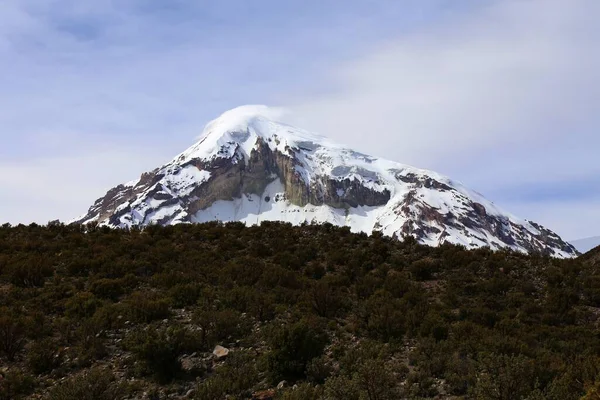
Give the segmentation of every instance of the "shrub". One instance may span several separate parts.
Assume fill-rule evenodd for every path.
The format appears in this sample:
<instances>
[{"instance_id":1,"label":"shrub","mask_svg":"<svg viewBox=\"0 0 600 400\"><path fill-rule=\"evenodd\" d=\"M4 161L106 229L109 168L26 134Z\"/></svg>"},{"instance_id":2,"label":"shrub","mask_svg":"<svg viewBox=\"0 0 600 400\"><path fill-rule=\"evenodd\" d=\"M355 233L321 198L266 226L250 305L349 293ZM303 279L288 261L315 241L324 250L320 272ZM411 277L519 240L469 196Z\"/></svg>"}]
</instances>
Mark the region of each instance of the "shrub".
<instances>
[{"instance_id":1,"label":"shrub","mask_svg":"<svg viewBox=\"0 0 600 400\"><path fill-rule=\"evenodd\" d=\"M46 278L52 275L53 269L44 261L39 258L34 256L23 261L9 266L7 268L11 283L17 286L30 288L43 286Z\"/></svg>"},{"instance_id":2,"label":"shrub","mask_svg":"<svg viewBox=\"0 0 600 400\"><path fill-rule=\"evenodd\" d=\"M371 400L390 400L397 399L398 395L396 389L396 381L392 373L384 364L381 360L368 360L359 368L358 372L354 375L353 380L357 382L357 385L360 389L364 398Z\"/></svg>"},{"instance_id":3,"label":"shrub","mask_svg":"<svg viewBox=\"0 0 600 400\"><path fill-rule=\"evenodd\" d=\"M482 399L486 399L509 400L517 398L525 398L534 390L534 386L536 381L533 368L533 361L521 356L498 355L494 354L483 358L481 364L481 370L474 391L476 397Z\"/></svg>"},{"instance_id":4,"label":"shrub","mask_svg":"<svg viewBox=\"0 0 600 400\"><path fill-rule=\"evenodd\" d=\"M14 361L15 357L22 349L25 343L26 323L24 319L13 312L11 312L7 307L0 308L0 353L10 361Z\"/></svg>"},{"instance_id":5,"label":"shrub","mask_svg":"<svg viewBox=\"0 0 600 400\"><path fill-rule=\"evenodd\" d=\"M114 375L109 371L103 370L99 369L93 369L75 377L73 377L51 389L49 395L49 400L113 400L119 398L122 394L123 388L116 383Z\"/></svg>"},{"instance_id":6,"label":"shrub","mask_svg":"<svg viewBox=\"0 0 600 400\"><path fill-rule=\"evenodd\" d=\"M308 383L304 383L299 385L295 388L291 389L285 391L280 398L283 400L319 400L323 398L323 389L319 387L315 387Z\"/></svg>"},{"instance_id":7,"label":"shrub","mask_svg":"<svg viewBox=\"0 0 600 400\"><path fill-rule=\"evenodd\" d=\"M27 375L20 371L15 369L9 369L0 380L0 400L15 400L23 398L31 393L34 388L34 380L31 376Z\"/></svg>"},{"instance_id":8,"label":"shrub","mask_svg":"<svg viewBox=\"0 0 600 400\"><path fill-rule=\"evenodd\" d=\"M50 372L61 364L63 355L57 343L51 339L47 338L42 340L34 342L28 350L26 360L28 366L35 375Z\"/></svg>"},{"instance_id":9,"label":"shrub","mask_svg":"<svg viewBox=\"0 0 600 400\"><path fill-rule=\"evenodd\" d=\"M201 291L201 286L197 284L178 284L169 290L168 294L172 301L172 305L177 308L181 308L190 306L195 305L200 297Z\"/></svg>"},{"instance_id":10,"label":"shrub","mask_svg":"<svg viewBox=\"0 0 600 400\"><path fill-rule=\"evenodd\" d=\"M195 400L212 400L225 398L227 391L228 386L226 382L220 377L216 376L208 379L197 385L196 390L194 397Z\"/></svg>"},{"instance_id":11,"label":"shrub","mask_svg":"<svg viewBox=\"0 0 600 400\"><path fill-rule=\"evenodd\" d=\"M93 282L90 288L90 290L93 294L99 298L108 299L113 301L117 301L120 296L124 293L123 283L123 279L100 279Z\"/></svg>"},{"instance_id":12,"label":"shrub","mask_svg":"<svg viewBox=\"0 0 600 400\"><path fill-rule=\"evenodd\" d=\"M367 300L365 304L365 327L370 337L376 339L380 339L383 341L389 341L402 339L406 329L405 325L406 313L398 302L386 292L380 291Z\"/></svg>"},{"instance_id":13,"label":"shrub","mask_svg":"<svg viewBox=\"0 0 600 400\"><path fill-rule=\"evenodd\" d=\"M315 358L321 355L327 343L328 339L326 335L319 329L311 326L305 321L301 321L289 327L287 326L277 328L272 334L270 338L271 350L268 357L268 367L272 382L276 383L282 379L293 380L304 378L308 363Z\"/></svg>"},{"instance_id":14,"label":"shrub","mask_svg":"<svg viewBox=\"0 0 600 400\"><path fill-rule=\"evenodd\" d=\"M255 359L251 353L243 352L233 352L226 360L224 365L217 368L212 377L200 384L197 388L195 399L202 400L211 400L225 397L226 395L233 396L233 398L247 398L251 397L251 388L260 380Z\"/></svg>"},{"instance_id":15,"label":"shrub","mask_svg":"<svg viewBox=\"0 0 600 400\"><path fill-rule=\"evenodd\" d=\"M308 364L306 370L306 375L308 380L313 383L318 384L323 384L326 380L331 375L333 371L331 366L327 362L325 358L323 356L312 359Z\"/></svg>"},{"instance_id":16,"label":"shrub","mask_svg":"<svg viewBox=\"0 0 600 400\"><path fill-rule=\"evenodd\" d=\"M139 291L131 294L125 301L127 311L130 320L140 323L148 323L156 320L168 318L170 314L168 302L154 293L150 292L139 292Z\"/></svg>"},{"instance_id":17,"label":"shrub","mask_svg":"<svg viewBox=\"0 0 600 400\"><path fill-rule=\"evenodd\" d=\"M135 331L128 336L125 341L125 347L129 350L133 352L136 357L142 364L141 373L151 375L160 383L165 383L170 381L181 373L181 364L178 357L185 352L191 352L195 351L199 348L199 344L194 334L186 329L176 326L172 326L167 328L154 329L152 328Z\"/></svg>"},{"instance_id":18,"label":"shrub","mask_svg":"<svg viewBox=\"0 0 600 400\"><path fill-rule=\"evenodd\" d=\"M344 376L337 376L331 378L327 380L325 384L325 388L326 398L329 400L360 400L361 393L356 382L349 378Z\"/></svg>"},{"instance_id":19,"label":"shrub","mask_svg":"<svg viewBox=\"0 0 600 400\"><path fill-rule=\"evenodd\" d=\"M93 293L87 292L79 292L67 301L65 305L65 314L72 319L86 319L91 317L95 313L96 309L102 306L101 301L96 298Z\"/></svg>"},{"instance_id":20,"label":"shrub","mask_svg":"<svg viewBox=\"0 0 600 400\"><path fill-rule=\"evenodd\" d=\"M233 310L229 309L217 311L204 308L196 312L193 317L193 322L201 329L200 334L200 341L205 349L209 350L220 341L235 338L244 335L249 332L250 327L247 322L241 318L240 314Z\"/></svg>"}]
</instances>

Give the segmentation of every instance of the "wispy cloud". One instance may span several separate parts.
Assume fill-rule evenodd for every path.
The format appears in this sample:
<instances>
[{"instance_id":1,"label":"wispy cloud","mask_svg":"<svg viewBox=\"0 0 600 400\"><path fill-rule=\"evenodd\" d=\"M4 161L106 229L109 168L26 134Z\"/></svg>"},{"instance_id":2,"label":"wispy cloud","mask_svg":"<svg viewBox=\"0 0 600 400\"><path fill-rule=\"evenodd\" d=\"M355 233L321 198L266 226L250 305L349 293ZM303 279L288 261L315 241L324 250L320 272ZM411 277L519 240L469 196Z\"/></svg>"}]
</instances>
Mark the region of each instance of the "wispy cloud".
<instances>
[{"instance_id":1,"label":"wispy cloud","mask_svg":"<svg viewBox=\"0 0 600 400\"><path fill-rule=\"evenodd\" d=\"M486 7L448 19L438 25L393 40L355 62L339 65L331 73L341 90L320 96L291 101L296 111L296 122L332 136L352 146L374 154L447 173L527 218L537 218L567 236L598 234L600 219L590 210L598 208L600 165L597 161L597 150L600 146L600 116L597 111L600 104L600 32L594 16L600 14L600 3L593 0L564 1L560 0L508 0L487 3ZM570 206L562 202L573 189L573 181L587 182L577 188L578 206L585 209L580 218L572 219L577 213L564 213L562 218L540 212L540 204L551 204L562 212Z\"/></svg>"}]
</instances>

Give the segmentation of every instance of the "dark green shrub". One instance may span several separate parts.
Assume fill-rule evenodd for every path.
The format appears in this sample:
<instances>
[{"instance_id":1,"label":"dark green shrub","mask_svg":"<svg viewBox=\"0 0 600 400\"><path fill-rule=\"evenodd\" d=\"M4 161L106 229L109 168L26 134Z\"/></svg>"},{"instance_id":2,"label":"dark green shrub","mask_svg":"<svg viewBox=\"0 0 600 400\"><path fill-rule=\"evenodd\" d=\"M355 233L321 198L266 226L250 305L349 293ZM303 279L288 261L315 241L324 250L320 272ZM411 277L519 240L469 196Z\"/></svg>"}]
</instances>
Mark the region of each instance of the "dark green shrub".
<instances>
[{"instance_id":1,"label":"dark green shrub","mask_svg":"<svg viewBox=\"0 0 600 400\"><path fill-rule=\"evenodd\" d=\"M332 400L361 400L361 393L357 383L353 380L345 376L336 376L327 380L325 384L325 392L327 396L326 398Z\"/></svg>"},{"instance_id":2,"label":"dark green shrub","mask_svg":"<svg viewBox=\"0 0 600 400\"><path fill-rule=\"evenodd\" d=\"M317 281L309 292L308 297L310 303L313 311L318 315L325 318L330 318L335 317L343 306L343 301L339 290L325 281Z\"/></svg>"},{"instance_id":3,"label":"dark green shrub","mask_svg":"<svg viewBox=\"0 0 600 400\"><path fill-rule=\"evenodd\" d=\"M190 306L195 305L200 297L201 293L201 286L197 284L192 283L190 284L179 284L173 287L169 290L168 295L171 299L173 306L177 308L181 308Z\"/></svg>"},{"instance_id":4,"label":"dark green shrub","mask_svg":"<svg viewBox=\"0 0 600 400\"><path fill-rule=\"evenodd\" d=\"M103 303L95 297L93 293L87 292L79 292L67 301L65 305L65 315L75 320L90 318Z\"/></svg>"},{"instance_id":5,"label":"dark green shrub","mask_svg":"<svg viewBox=\"0 0 600 400\"><path fill-rule=\"evenodd\" d=\"M32 343L27 352L26 362L31 371L36 375L50 372L61 364L63 356L62 350L54 340L48 338Z\"/></svg>"},{"instance_id":6,"label":"dark green shrub","mask_svg":"<svg viewBox=\"0 0 600 400\"><path fill-rule=\"evenodd\" d=\"M364 309L364 325L370 337L384 341L389 341L402 339L406 331L406 312L401 304L388 293L384 291L379 291L366 301Z\"/></svg>"},{"instance_id":7,"label":"dark green shrub","mask_svg":"<svg viewBox=\"0 0 600 400\"><path fill-rule=\"evenodd\" d=\"M47 261L35 256L33 256L5 267L7 268L10 282L17 286L30 288L37 287L42 287L47 277L52 276L54 270L49 266Z\"/></svg>"},{"instance_id":8,"label":"dark green shrub","mask_svg":"<svg viewBox=\"0 0 600 400\"><path fill-rule=\"evenodd\" d=\"M120 296L125 293L123 279L100 279L95 281L91 285L90 290L96 297L113 301L117 301Z\"/></svg>"},{"instance_id":9,"label":"dark green shrub","mask_svg":"<svg viewBox=\"0 0 600 400\"><path fill-rule=\"evenodd\" d=\"M304 378L308 364L312 360L321 355L328 341L327 336L317 327L312 326L306 321L301 321L290 326L277 327L270 337L270 344L272 349L268 357L268 367L272 383L276 383L284 379L291 381Z\"/></svg>"},{"instance_id":10,"label":"dark green shrub","mask_svg":"<svg viewBox=\"0 0 600 400\"><path fill-rule=\"evenodd\" d=\"M333 369L327 362L327 361L323 356L312 359L308 364L306 370L306 375L308 380L313 383L318 384L322 384L332 375Z\"/></svg>"},{"instance_id":11,"label":"dark green shrub","mask_svg":"<svg viewBox=\"0 0 600 400\"><path fill-rule=\"evenodd\" d=\"M23 398L33 392L35 384L33 377L25 374L19 370L15 369L9 369L0 380L0 400L17 400Z\"/></svg>"},{"instance_id":12,"label":"dark green shrub","mask_svg":"<svg viewBox=\"0 0 600 400\"><path fill-rule=\"evenodd\" d=\"M222 377L216 376L205 380L197 385L195 390L194 399L197 400L213 400L226 398L228 387L227 383Z\"/></svg>"},{"instance_id":13,"label":"dark green shrub","mask_svg":"<svg viewBox=\"0 0 600 400\"><path fill-rule=\"evenodd\" d=\"M209 400L223 398L227 395L237 398L250 398L252 394L251 388L258 383L260 379L254 355L248 352L241 352L237 351L230 354L223 365L216 369L213 376L205 381L197 387L195 399L204 400Z\"/></svg>"},{"instance_id":14,"label":"dark green shrub","mask_svg":"<svg viewBox=\"0 0 600 400\"><path fill-rule=\"evenodd\" d=\"M180 355L186 352L193 352L199 349L200 345L195 334L184 328L177 326L171 326L167 328L155 328L136 330L127 337L124 344L125 348L131 351L142 364L142 374L151 375L160 383L166 383L181 374L181 363L179 360Z\"/></svg>"},{"instance_id":15,"label":"dark green shrub","mask_svg":"<svg viewBox=\"0 0 600 400\"><path fill-rule=\"evenodd\" d=\"M248 333L250 328L248 321L242 319L240 313L230 309L222 310L209 310L204 308L197 311L193 317L193 321L200 329L199 338L205 349L209 350L216 345L220 341L234 339Z\"/></svg>"},{"instance_id":16,"label":"dark green shrub","mask_svg":"<svg viewBox=\"0 0 600 400\"><path fill-rule=\"evenodd\" d=\"M125 301L126 308L128 319L135 322L144 323L149 323L155 320L164 319L168 318L170 315L169 305L167 300L152 292L143 292L139 291L131 294Z\"/></svg>"},{"instance_id":17,"label":"dark green shrub","mask_svg":"<svg viewBox=\"0 0 600 400\"><path fill-rule=\"evenodd\" d=\"M27 327L25 319L17 315L9 309L3 306L0 310L0 353L9 361L14 361L15 357L22 349L25 343L26 326Z\"/></svg>"},{"instance_id":18,"label":"dark green shrub","mask_svg":"<svg viewBox=\"0 0 600 400\"><path fill-rule=\"evenodd\" d=\"M120 398L123 392L122 388L116 381L112 372L97 368L93 369L71 378L64 382L59 384L51 389L48 398L50 400L112 400Z\"/></svg>"},{"instance_id":19,"label":"dark green shrub","mask_svg":"<svg viewBox=\"0 0 600 400\"><path fill-rule=\"evenodd\" d=\"M295 388L284 391L282 395L280 396L281 400L319 400L323 399L323 390L321 387L317 387L310 385L312 384L304 383L299 385Z\"/></svg>"},{"instance_id":20,"label":"dark green shrub","mask_svg":"<svg viewBox=\"0 0 600 400\"><path fill-rule=\"evenodd\" d=\"M409 266L408 270L416 280L421 281L426 281L432 279L434 273L440 270L440 265L437 260L429 259L428 258L415 261Z\"/></svg>"},{"instance_id":21,"label":"dark green shrub","mask_svg":"<svg viewBox=\"0 0 600 400\"><path fill-rule=\"evenodd\" d=\"M522 398L526 398L535 388L536 380L534 374L534 366L533 361L522 356L513 356L492 354L483 358L480 364L480 371L476 385L474 389L474 394L479 398L502 400L509 400Z\"/></svg>"},{"instance_id":22,"label":"dark green shrub","mask_svg":"<svg viewBox=\"0 0 600 400\"><path fill-rule=\"evenodd\" d=\"M361 397L371 400L393 400L399 397L396 389L397 381L392 373L381 360L368 360L363 363L353 377L353 378L362 395Z\"/></svg>"}]
</instances>

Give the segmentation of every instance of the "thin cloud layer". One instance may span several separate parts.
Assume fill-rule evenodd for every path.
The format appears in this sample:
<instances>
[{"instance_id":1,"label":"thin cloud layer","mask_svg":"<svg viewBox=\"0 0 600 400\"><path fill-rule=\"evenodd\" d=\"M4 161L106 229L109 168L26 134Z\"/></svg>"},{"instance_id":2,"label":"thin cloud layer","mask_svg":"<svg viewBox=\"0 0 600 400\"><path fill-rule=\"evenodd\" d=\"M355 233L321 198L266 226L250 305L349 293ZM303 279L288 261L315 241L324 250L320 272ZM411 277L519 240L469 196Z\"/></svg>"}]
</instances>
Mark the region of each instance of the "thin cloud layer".
<instances>
[{"instance_id":1,"label":"thin cloud layer","mask_svg":"<svg viewBox=\"0 0 600 400\"><path fill-rule=\"evenodd\" d=\"M590 210L598 206L600 198L600 165L597 161L597 150L600 146L600 116L597 112L600 101L600 33L595 16L600 15L600 3L593 1L532 0L495 2L475 13L463 14L436 27L399 38L355 62L336 66L330 76L342 89L322 96L291 100L298 124L322 132L361 150L410 164L437 170L460 180L511 210L531 219L537 218L565 235L574 237L597 233L600 218ZM585 181L588 188L572 194L578 198L568 198L574 181ZM552 217L543 204L551 204L565 216ZM519 193L525 188L529 198L518 201ZM547 195L549 185L557 186L555 193ZM578 210L570 210L568 202L576 202Z\"/></svg>"}]
</instances>

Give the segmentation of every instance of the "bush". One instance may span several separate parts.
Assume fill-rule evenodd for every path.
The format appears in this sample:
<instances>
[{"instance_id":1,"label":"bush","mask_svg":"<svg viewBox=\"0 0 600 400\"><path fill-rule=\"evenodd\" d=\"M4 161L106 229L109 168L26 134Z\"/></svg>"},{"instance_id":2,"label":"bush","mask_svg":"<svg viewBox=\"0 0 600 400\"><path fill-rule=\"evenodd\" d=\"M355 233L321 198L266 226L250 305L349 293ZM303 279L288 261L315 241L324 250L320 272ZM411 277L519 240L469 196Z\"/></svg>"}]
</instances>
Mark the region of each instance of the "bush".
<instances>
[{"instance_id":1,"label":"bush","mask_svg":"<svg viewBox=\"0 0 600 400\"><path fill-rule=\"evenodd\" d=\"M38 287L42 287L47 277L51 276L53 272L52 268L48 266L46 261L34 256L18 263L12 264L7 268L11 283L17 286L29 288Z\"/></svg>"},{"instance_id":2,"label":"bush","mask_svg":"<svg viewBox=\"0 0 600 400\"><path fill-rule=\"evenodd\" d=\"M401 397L398 392L396 386L400 380L396 378L389 368L385 364L383 360L377 359L368 359L353 367L355 371L351 376L345 375L334 377L327 380L325 386L325 390L328 399L335 400L360 400L364 399L373 400L393 400Z\"/></svg>"},{"instance_id":3,"label":"bush","mask_svg":"<svg viewBox=\"0 0 600 400\"><path fill-rule=\"evenodd\" d=\"M168 318L170 315L169 305L166 299L160 297L154 293L150 292L138 292L133 293L125 300L126 308L129 318L132 321L140 323L149 323L155 320L164 319Z\"/></svg>"},{"instance_id":4,"label":"bush","mask_svg":"<svg viewBox=\"0 0 600 400\"><path fill-rule=\"evenodd\" d=\"M36 375L50 372L61 364L63 355L57 343L49 338L34 342L28 350L26 360L28 366L31 370Z\"/></svg>"},{"instance_id":5,"label":"bush","mask_svg":"<svg viewBox=\"0 0 600 400\"><path fill-rule=\"evenodd\" d=\"M90 288L90 290L93 294L99 298L108 299L113 301L117 301L120 296L124 293L124 284L122 279L100 279L93 282Z\"/></svg>"},{"instance_id":6,"label":"bush","mask_svg":"<svg viewBox=\"0 0 600 400\"><path fill-rule=\"evenodd\" d=\"M228 386L226 382L222 378L218 377L212 377L208 379L197 385L196 390L194 397L195 400L212 400L225 398L227 392Z\"/></svg>"},{"instance_id":7,"label":"bush","mask_svg":"<svg viewBox=\"0 0 600 400\"><path fill-rule=\"evenodd\" d=\"M393 400L399 398L396 388L396 380L391 372L381 360L367 360L360 368L353 378L362 393L362 397L371 400Z\"/></svg>"},{"instance_id":8,"label":"bush","mask_svg":"<svg viewBox=\"0 0 600 400\"><path fill-rule=\"evenodd\" d=\"M26 322L23 318L17 315L6 307L0 308L0 353L9 361L14 361L15 357L21 350L25 344Z\"/></svg>"},{"instance_id":9,"label":"bush","mask_svg":"<svg viewBox=\"0 0 600 400\"><path fill-rule=\"evenodd\" d=\"M284 379L294 381L292 380L301 379L305 377L307 367L310 361L321 355L328 341L327 337L319 328L310 326L306 321L301 321L289 327L285 326L276 328L270 338L270 344L272 349L268 357L268 367L272 383L276 383Z\"/></svg>"},{"instance_id":10,"label":"bush","mask_svg":"<svg viewBox=\"0 0 600 400\"><path fill-rule=\"evenodd\" d=\"M312 359L308 364L306 370L306 375L308 380L313 383L318 384L323 384L326 380L332 374L333 370L331 366L327 362L325 358L323 356Z\"/></svg>"},{"instance_id":11,"label":"bush","mask_svg":"<svg viewBox=\"0 0 600 400\"><path fill-rule=\"evenodd\" d=\"M78 376L69 379L65 382L58 385L51 389L49 395L49 400L113 400L118 398L123 394L123 389L116 381L112 372L100 369L93 369Z\"/></svg>"},{"instance_id":12,"label":"bush","mask_svg":"<svg viewBox=\"0 0 600 400\"><path fill-rule=\"evenodd\" d=\"M251 388L260 380L255 360L252 354L245 352L232 352L226 360L224 365L216 369L213 376L198 386L197 389L195 399L202 400L211 400L225 397L226 395L233 396L233 398L247 398L251 397Z\"/></svg>"},{"instance_id":13,"label":"bush","mask_svg":"<svg viewBox=\"0 0 600 400\"><path fill-rule=\"evenodd\" d=\"M200 297L201 293L201 286L197 284L180 284L173 287L169 290L168 294L172 301L172 305L177 308L182 308L190 306L195 305Z\"/></svg>"},{"instance_id":14,"label":"bush","mask_svg":"<svg viewBox=\"0 0 600 400\"><path fill-rule=\"evenodd\" d=\"M93 293L87 292L79 292L67 301L65 307L65 314L69 317L76 320L85 319L92 317L98 308L102 305L101 301L96 298Z\"/></svg>"},{"instance_id":15,"label":"bush","mask_svg":"<svg viewBox=\"0 0 600 400\"><path fill-rule=\"evenodd\" d=\"M307 383L298 385L296 388L286 390L280 397L283 400L319 400L323 398L323 389L319 387L315 387Z\"/></svg>"},{"instance_id":16,"label":"bush","mask_svg":"<svg viewBox=\"0 0 600 400\"><path fill-rule=\"evenodd\" d=\"M406 330L406 313L403 309L402 305L388 293L383 291L379 291L372 296L366 301L364 310L365 316L365 327L370 337L374 339L379 339L385 342L402 339Z\"/></svg>"},{"instance_id":17,"label":"bush","mask_svg":"<svg viewBox=\"0 0 600 400\"><path fill-rule=\"evenodd\" d=\"M250 327L245 320L242 319L240 314L233 310L229 309L217 311L204 308L195 313L193 317L193 322L201 329L200 333L200 341L205 349L210 350L220 341L225 340L232 340L238 337L243 336L249 332Z\"/></svg>"},{"instance_id":18,"label":"bush","mask_svg":"<svg viewBox=\"0 0 600 400\"><path fill-rule=\"evenodd\" d=\"M34 380L31 376L24 374L20 371L15 369L9 369L2 378L0 373L0 400L15 400L23 398L33 392L34 386Z\"/></svg>"},{"instance_id":19,"label":"bush","mask_svg":"<svg viewBox=\"0 0 600 400\"><path fill-rule=\"evenodd\" d=\"M136 357L142 364L142 368L141 373L151 375L161 384L169 382L181 373L181 364L178 357L185 352L192 352L198 350L200 346L194 334L186 329L176 326L172 326L167 328L153 329L153 328L135 331L126 337L125 344L126 349L132 351Z\"/></svg>"},{"instance_id":20,"label":"bush","mask_svg":"<svg viewBox=\"0 0 600 400\"><path fill-rule=\"evenodd\" d=\"M481 363L481 371L479 375L477 383L474 389L475 396L479 399L485 399L508 400L527 397L535 388L536 381L533 368L534 368L533 361L521 356L496 355L495 354L484 357Z\"/></svg>"},{"instance_id":21,"label":"bush","mask_svg":"<svg viewBox=\"0 0 600 400\"><path fill-rule=\"evenodd\" d=\"M345 376L338 376L330 378L326 381L325 388L326 398L329 400L360 400L361 393L356 382L349 378Z\"/></svg>"}]
</instances>

